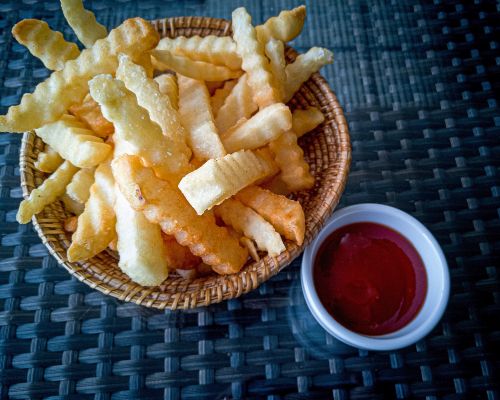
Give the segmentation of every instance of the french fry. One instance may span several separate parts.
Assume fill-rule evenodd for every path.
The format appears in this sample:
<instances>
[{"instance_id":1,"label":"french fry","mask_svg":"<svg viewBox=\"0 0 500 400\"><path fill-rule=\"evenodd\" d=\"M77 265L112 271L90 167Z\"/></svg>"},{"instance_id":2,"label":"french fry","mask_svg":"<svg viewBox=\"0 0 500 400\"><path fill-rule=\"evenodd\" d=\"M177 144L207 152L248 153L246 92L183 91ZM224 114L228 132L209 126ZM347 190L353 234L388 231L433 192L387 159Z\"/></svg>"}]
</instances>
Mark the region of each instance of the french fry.
<instances>
[{"instance_id":1,"label":"french fry","mask_svg":"<svg viewBox=\"0 0 500 400\"><path fill-rule=\"evenodd\" d=\"M37 188L31 191L28 199L23 200L20 204L16 219L21 224L25 224L29 222L33 216L43 210L45 206L54 202L57 198L63 194L67 185L73 176L78 170L78 168L72 165L69 161L66 161L52 174Z\"/></svg>"},{"instance_id":2,"label":"french fry","mask_svg":"<svg viewBox=\"0 0 500 400\"><path fill-rule=\"evenodd\" d=\"M49 173L54 172L64 161L54 149L47 145L45 151L39 153L37 159L34 164L35 168L42 172Z\"/></svg>"},{"instance_id":3,"label":"french fry","mask_svg":"<svg viewBox=\"0 0 500 400\"><path fill-rule=\"evenodd\" d=\"M76 231L77 227L78 217L76 216L72 216L67 218L66 219L64 222L64 230L67 232L72 233Z\"/></svg>"},{"instance_id":4,"label":"french fry","mask_svg":"<svg viewBox=\"0 0 500 400\"><path fill-rule=\"evenodd\" d=\"M178 243L189 248L194 255L201 257L204 263L211 265L214 270L221 274L237 273L246 261L248 253L246 249L240 246L238 240L230 236L226 228L217 226L212 213L206 213L199 217L185 200L181 193L167 182L156 177L152 169L143 166L137 156L124 155L113 161L113 170L122 194L126 197L130 205L137 211L142 211L148 220L153 223L159 223L163 232L169 235L174 235Z\"/></svg>"},{"instance_id":5,"label":"french fry","mask_svg":"<svg viewBox=\"0 0 500 400\"><path fill-rule=\"evenodd\" d=\"M241 60L236 51L236 43L229 37L221 37L210 35L205 37L193 36L188 38L183 36L172 38L162 38L156 48L158 50L166 50L174 54L184 56L197 61L201 61L218 65L224 65L231 69L236 70L241 69Z\"/></svg>"},{"instance_id":6,"label":"french fry","mask_svg":"<svg viewBox=\"0 0 500 400\"><path fill-rule=\"evenodd\" d=\"M76 201L80 203L86 203L89 197L90 193L90 189L94 181L94 168L83 168L76 173L73 177L71 181L66 188L66 192L69 197Z\"/></svg>"},{"instance_id":7,"label":"french fry","mask_svg":"<svg viewBox=\"0 0 500 400\"><path fill-rule=\"evenodd\" d=\"M154 80L158 83L159 89L161 93L168 96L171 104L174 109L178 111L179 92L176 77L174 74L165 73L154 78Z\"/></svg>"},{"instance_id":8,"label":"french fry","mask_svg":"<svg viewBox=\"0 0 500 400\"><path fill-rule=\"evenodd\" d=\"M306 7L302 5L291 10L282 10L278 16L269 18L264 24L256 27L257 36L259 41L262 43L267 43L272 38L274 38L286 42L290 41L300 34L303 27L306 15Z\"/></svg>"},{"instance_id":9,"label":"french fry","mask_svg":"<svg viewBox=\"0 0 500 400\"><path fill-rule=\"evenodd\" d=\"M65 115L58 121L43 126L35 130L36 134L46 143L52 147L63 158L69 161L74 165L81 168L88 168L96 166L107 158L112 149L110 145L103 143L103 140L95 135L73 116Z\"/></svg>"},{"instance_id":10,"label":"french fry","mask_svg":"<svg viewBox=\"0 0 500 400\"><path fill-rule=\"evenodd\" d=\"M242 245L246 247L249 253L249 254L254 261L258 262L260 261L260 257L257 251L257 249L254 242L250 239L245 236L241 236L239 240Z\"/></svg>"},{"instance_id":11,"label":"french fry","mask_svg":"<svg viewBox=\"0 0 500 400\"><path fill-rule=\"evenodd\" d=\"M71 27L80 41L86 48L90 48L99 39L101 39L107 36L107 31L105 27L97 22L94 14L90 11L84 8L82 0L61 0L61 7L64 15L68 23Z\"/></svg>"},{"instance_id":12,"label":"french fry","mask_svg":"<svg viewBox=\"0 0 500 400\"><path fill-rule=\"evenodd\" d=\"M303 156L303 151L297 142L297 137L293 131L287 131L278 138L270 143L269 147L275 155L275 160L281 170L280 178L285 182L290 191L297 191L311 188L314 184L314 177L310 174L308 165Z\"/></svg>"},{"instance_id":13,"label":"french fry","mask_svg":"<svg viewBox=\"0 0 500 400\"><path fill-rule=\"evenodd\" d=\"M305 53L298 56L294 62L286 66L286 82L284 91L285 95L283 102L287 103L304 82L308 80L311 75L316 72L325 65L333 63L333 53L327 49L317 47L313 47Z\"/></svg>"},{"instance_id":14,"label":"french fry","mask_svg":"<svg viewBox=\"0 0 500 400\"><path fill-rule=\"evenodd\" d=\"M266 176L274 172L274 166L265 158L258 153L247 150L229 154L223 157L209 160L199 168L183 177L179 184L179 188L182 192L187 200L196 211L200 215L214 206L219 204L236 193L243 188Z\"/></svg>"},{"instance_id":15,"label":"french fry","mask_svg":"<svg viewBox=\"0 0 500 400\"><path fill-rule=\"evenodd\" d=\"M174 236L168 235L162 233L163 240L165 244L166 251L167 263L170 269L191 270L195 269L197 265L202 262L201 258L192 254L190 250L186 247L179 244L176 240Z\"/></svg>"},{"instance_id":16,"label":"french fry","mask_svg":"<svg viewBox=\"0 0 500 400\"><path fill-rule=\"evenodd\" d=\"M275 194L270 191L257 186L250 186L237 193L235 197L242 203L255 211L267 221L271 223L277 231L287 239L294 241L300 246L303 242L305 233L305 218L303 210L299 202L291 200L283 196Z\"/></svg>"},{"instance_id":17,"label":"french fry","mask_svg":"<svg viewBox=\"0 0 500 400\"><path fill-rule=\"evenodd\" d=\"M110 160L99 165L93 177L96 178L90 188L89 197L85 204L85 208L83 213L79 215L76 232L72 235L72 242L67 253L69 261L78 261L87 260L105 249L116 235L115 227L116 223L116 218L114 208L115 199L114 182L110 166Z\"/></svg>"},{"instance_id":18,"label":"french fry","mask_svg":"<svg viewBox=\"0 0 500 400\"><path fill-rule=\"evenodd\" d=\"M115 236L113 240L109 243L108 248L113 251L117 252L117 237Z\"/></svg>"},{"instance_id":19,"label":"french fry","mask_svg":"<svg viewBox=\"0 0 500 400\"><path fill-rule=\"evenodd\" d=\"M114 132L114 127L112 123L105 119L101 112L100 107L92 98L88 93L81 103L70 106L68 110L69 112L83 122L98 136L102 138L106 138Z\"/></svg>"},{"instance_id":20,"label":"french fry","mask_svg":"<svg viewBox=\"0 0 500 400\"><path fill-rule=\"evenodd\" d=\"M248 75L244 74L240 78L230 93L225 99L223 104L218 111L215 120L215 124L219 133L222 134L242 119L248 119L259 108L253 99L253 92L248 83Z\"/></svg>"},{"instance_id":21,"label":"french fry","mask_svg":"<svg viewBox=\"0 0 500 400\"><path fill-rule=\"evenodd\" d=\"M212 96L218 88L219 89L221 88L225 85L223 84L227 81L205 81L205 84L209 93L210 96Z\"/></svg>"},{"instance_id":22,"label":"french fry","mask_svg":"<svg viewBox=\"0 0 500 400\"><path fill-rule=\"evenodd\" d=\"M243 121L224 133L221 138L225 149L230 153L243 149L255 149L264 146L273 140L278 138L281 134L292 128L292 116L288 107L281 103L276 103L262 109L247 121Z\"/></svg>"},{"instance_id":23,"label":"french fry","mask_svg":"<svg viewBox=\"0 0 500 400\"><path fill-rule=\"evenodd\" d=\"M285 55L284 51L285 51L283 42L273 38L271 38L265 45L265 53L268 58L270 62L270 68L272 73L274 77L274 84L281 100L284 96L284 91L286 80L286 75L285 70L286 64Z\"/></svg>"},{"instance_id":24,"label":"french fry","mask_svg":"<svg viewBox=\"0 0 500 400\"><path fill-rule=\"evenodd\" d=\"M172 148L170 152L183 154L188 161L191 156L191 151L186 142L186 132L181 122L181 118L176 110L172 107L169 97L161 93L158 85L153 79L148 78L144 68L132 62L128 56L124 55L119 55L119 65L115 76L124 83L128 90L132 92L136 97L139 105L148 111L150 119L159 125L163 134L171 139Z\"/></svg>"},{"instance_id":25,"label":"french fry","mask_svg":"<svg viewBox=\"0 0 500 400\"><path fill-rule=\"evenodd\" d=\"M149 52L143 52L143 53L134 59L133 58L134 63L143 67L147 77L152 79L154 75L154 67L153 65L151 56Z\"/></svg>"},{"instance_id":26,"label":"french fry","mask_svg":"<svg viewBox=\"0 0 500 400\"><path fill-rule=\"evenodd\" d=\"M0 132L22 132L32 130L59 119L71 105L82 101L88 91L87 81L96 75L103 73L114 73L118 65L117 54L124 53L132 57L136 56L154 47L159 40L159 36L150 23L140 18L133 18L125 21L119 26L111 31L107 38L97 41L92 48L83 50L78 58L66 62L62 70L53 72L50 77L38 85L33 93L24 95L20 104L9 108L7 114L0 116ZM48 101L48 99L57 99L57 101Z\"/></svg>"},{"instance_id":27,"label":"french fry","mask_svg":"<svg viewBox=\"0 0 500 400\"><path fill-rule=\"evenodd\" d=\"M223 83L225 84L221 88L217 88L214 93L211 97L210 100L212 112L215 118L219 110L223 105L226 98L227 98L238 81L236 80L229 80Z\"/></svg>"},{"instance_id":28,"label":"french fry","mask_svg":"<svg viewBox=\"0 0 500 400\"><path fill-rule=\"evenodd\" d=\"M138 105L135 95L126 88L123 82L108 75L98 75L89 82L91 96L100 104L103 115L112 122L115 128L114 138L115 142L115 154L119 148L119 154L126 153L140 155L148 165L152 167L159 176L165 179L170 179L176 182L190 169L189 160L185 153L175 151L178 147L171 137L163 135L160 127L150 119L148 112Z\"/></svg>"},{"instance_id":29,"label":"french fry","mask_svg":"<svg viewBox=\"0 0 500 400\"><path fill-rule=\"evenodd\" d=\"M47 69L54 70L62 70L66 61L77 58L80 52L76 44L65 41L63 36L60 32L51 30L46 22L35 19L24 19L17 23L12 30L12 34L17 41L28 49L32 55L40 59Z\"/></svg>"},{"instance_id":30,"label":"french fry","mask_svg":"<svg viewBox=\"0 0 500 400\"><path fill-rule=\"evenodd\" d=\"M154 56L153 65L158 71L172 70L184 76L199 80L210 81L224 81L230 79L238 78L242 74L241 70L232 70L227 67L213 64L201 61L196 61L184 56L174 55L168 51L162 50L154 50L150 53Z\"/></svg>"},{"instance_id":31,"label":"french fry","mask_svg":"<svg viewBox=\"0 0 500 400\"><path fill-rule=\"evenodd\" d=\"M239 201L232 199L228 199L215 208L215 214L223 220L225 224L233 227L238 232L242 233L247 237L254 240L259 250L266 251L271 257L275 257L286 249L281 238L272 225L265 220L260 215L250 208L245 206Z\"/></svg>"},{"instance_id":32,"label":"french fry","mask_svg":"<svg viewBox=\"0 0 500 400\"><path fill-rule=\"evenodd\" d=\"M302 136L306 133L311 131L323 122L325 118L322 112L318 109L310 106L305 109L296 109L292 114L292 130L298 138Z\"/></svg>"},{"instance_id":33,"label":"french fry","mask_svg":"<svg viewBox=\"0 0 500 400\"><path fill-rule=\"evenodd\" d=\"M262 183L261 186L275 194L286 196L287 196L293 192L288 188L288 187L281 177L280 175L275 175L270 179Z\"/></svg>"},{"instance_id":34,"label":"french fry","mask_svg":"<svg viewBox=\"0 0 500 400\"><path fill-rule=\"evenodd\" d=\"M192 150L195 157L201 161L213 158L225 156L226 152L217 132L214 122L210 104L210 98L205 84L201 81L178 75L179 97L179 111L182 122L187 132L187 141Z\"/></svg>"},{"instance_id":35,"label":"french fry","mask_svg":"<svg viewBox=\"0 0 500 400\"><path fill-rule=\"evenodd\" d=\"M160 226L149 221L141 211L134 210L117 186L116 191L115 211L116 215L117 249L120 256L118 265L122 271L126 274L135 282L145 286L155 286L161 284L168 276L169 271L167 262L165 245L162 238Z\"/></svg>"},{"instance_id":36,"label":"french fry","mask_svg":"<svg viewBox=\"0 0 500 400\"><path fill-rule=\"evenodd\" d=\"M72 199L65 193L60 198L64 206L64 209L76 215L77 216L81 214L84 210L85 204L76 201Z\"/></svg>"},{"instance_id":37,"label":"french fry","mask_svg":"<svg viewBox=\"0 0 500 400\"><path fill-rule=\"evenodd\" d=\"M253 97L256 104L261 108L280 101L279 94L274 86L274 80L270 68L269 61L265 56L263 44L257 40L256 32L251 23L251 17L243 7L241 7L233 11L232 18L233 38L237 45L237 51L242 60L242 68L248 75L248 82L253 91Z\"/></svg>"}]
</instances>

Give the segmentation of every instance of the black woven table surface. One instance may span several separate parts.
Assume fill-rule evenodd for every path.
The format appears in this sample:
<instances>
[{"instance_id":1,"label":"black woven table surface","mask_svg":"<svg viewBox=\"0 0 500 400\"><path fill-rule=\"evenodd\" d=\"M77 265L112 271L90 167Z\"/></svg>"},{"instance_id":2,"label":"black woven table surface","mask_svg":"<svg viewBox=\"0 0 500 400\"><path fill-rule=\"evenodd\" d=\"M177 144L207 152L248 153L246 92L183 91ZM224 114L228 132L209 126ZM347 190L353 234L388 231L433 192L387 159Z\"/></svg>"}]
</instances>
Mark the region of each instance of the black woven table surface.
<instances>
[{"instance_id":1,"label":"black woven table surface","mask_svg":"<svg viewBox=\"0 0 500 400\"><path fill-rule=\"evenodd\" d=\"M18 162L21 135L0 134L0 397L18 399L165 399L391 399L499 399L500 279L498 274L500 245L500 112L498 100L500 68L499 33L500 4L493 1L317 1L309 1L305 32L291 44L301 52L314 45L328 47L335 52L335 63L322 71L343 104L351 131L353 159L349 182L339 207L370 201L395 206L415 216L431 230L442 246L449 263L452 283L450 302L443 319L427 337L416 344L396 352L367 352L350 347L330 337L313 319L305 304L299 282L300 259L251 294L213 306L190 311L157 311L118 301L77 282L50 256L31 226L19 226L14 219L20 197ZM70 40L76 40L63 18L58 1L0 1L0 109L2 113L49 74L47 70L10 36L11 27L21 18L42 18ZM245 4L257 23L301 2L280 0L222 1L87 1L86 4L109 29L128 17L139 16L150 19L172 16L196 15L229 18L233 8Z\"/></svg>"}]
</instances>

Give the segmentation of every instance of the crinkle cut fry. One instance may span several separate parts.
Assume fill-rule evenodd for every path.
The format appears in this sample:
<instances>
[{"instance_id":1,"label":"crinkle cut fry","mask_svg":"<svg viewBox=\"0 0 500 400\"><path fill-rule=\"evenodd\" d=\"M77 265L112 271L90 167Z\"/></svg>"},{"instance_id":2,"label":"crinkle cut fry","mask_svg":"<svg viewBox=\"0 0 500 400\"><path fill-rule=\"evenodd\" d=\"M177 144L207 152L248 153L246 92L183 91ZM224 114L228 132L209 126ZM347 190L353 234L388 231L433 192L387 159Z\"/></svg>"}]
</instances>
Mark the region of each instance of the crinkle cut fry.
<instances>
[{"instance_id":1,"label":"crinkle cut fry","mask_svg":"<svg viewBox=\"0 0 500 400\"><path fill-rule=\"evenodd\" d=\"M68 23L71 27L82 44L88 48L94 44L96 40L103 38L107 36L107 29L96 21L95 15L90 11L84 8L82 0L61 0L61 7L64 15Z\"/></svg>"},{"instance_id":2,"label":"crinkle cut fry","mask_svg":"<svg viewBox=\"0 0 500 400\"><path fill-rule=\"evenodd\" d=\"M159 223L164 233L175 236L178 243L189 248L193 254L199 256L219 274L228 274L238 272L246 262L248 255L247 249L240 246L238 239L231 237L225 228L217 226L212 213L206 213L200 216L193 210L179 191L171 186L168 182L160 180L150 168L144 167L137 156L124 155L113 161L113 168L114 174L121 191L134 209L141 210L152 223Z\"/></svg>"},{"instance_id":3,"label":"crinkle cut fry","mask_svg":"<svg viewBox=\"0 0 500 400\"><path fill-rule=\"evenodd\" d=\"M32 55L40 59L47 69L54 70L59 70L63 68L66 61L77 58L81 52L75 43L67 42L64 38L61 32L51 30L45 21L34 19L25 19L20 21L13 27L12 34L17 41L28 49Z\"/></svg>"},{"instance_id":4,"label":"crinkle cut fry","mask_svg":"<svg viewBox=\"0 0 500 400\"><path fill-rule=\"evenodd\" d=\"M57 120L72 104L81 102L88 91L87 82L96 75L104 73L114 74L118 64L117 57L118 53L126 53L133 58L139 54L152 48L156 45L159 39L159 35L150 23L141 18L133 18L125 21L119 26L111 31L108 37L97 41L91 48L83 50L78 58L67 61L63 69L52 73L50 77L38 85L33 93L23 95L20 104L9 108L7 115L0 115L0 132L22 132L32 130L50 122ZM57 101L47 101L47 99L57 99Z\"/></svg>"}]
</instances>

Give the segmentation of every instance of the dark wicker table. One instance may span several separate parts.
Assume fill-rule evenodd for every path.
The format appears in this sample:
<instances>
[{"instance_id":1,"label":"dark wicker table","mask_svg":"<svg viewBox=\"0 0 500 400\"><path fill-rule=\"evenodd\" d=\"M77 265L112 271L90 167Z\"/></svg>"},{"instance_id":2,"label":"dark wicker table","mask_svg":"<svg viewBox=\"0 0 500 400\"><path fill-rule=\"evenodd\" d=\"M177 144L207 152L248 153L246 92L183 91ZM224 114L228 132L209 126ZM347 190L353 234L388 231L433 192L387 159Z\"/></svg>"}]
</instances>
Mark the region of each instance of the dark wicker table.
<instances>
[{"instance_id":1,"label":"dark wicker table","mask_svg":"<svg viewBox=\"0 0 500 400\"><path fill-rule=\"evenodd\" d=\"M309 1L305 31L293 44L300 52L315 44L333 49L337 60L323 72L344 105L352 136L354 164L341 206L363 202L385 203L403 209L421 220L434 234L445 251L451 270L452 288L449 306L443 320L426 339L401 351L376 353L356 350L333 339L316 324L306 309L299 282L300 259L257 290L238 299L190 312L156 311L121 302L97 292L74 279L50 257L31 226L18 226L14 216L21 197L17 164L21 135L0 134L0 397L19 399L148 399L165 397L172 399L385 399L389 398L500 399L499 379L500 303L499 253L500 249L500 111L498 101L500 68L499 35L500 6L494 1L383 2L379 1ZM12 39L9 29L21 18L42 18L71 40L75 39L65 23L57 1L0 1L0 103L2 113L49 73ZM228 18L232 9L243 3L258 22L300 1L152 1L86 1L98 15L98 20L111 27L127 17L138 15L150 19L179 15L202 15Z\"/></svg>"}]
</instances>

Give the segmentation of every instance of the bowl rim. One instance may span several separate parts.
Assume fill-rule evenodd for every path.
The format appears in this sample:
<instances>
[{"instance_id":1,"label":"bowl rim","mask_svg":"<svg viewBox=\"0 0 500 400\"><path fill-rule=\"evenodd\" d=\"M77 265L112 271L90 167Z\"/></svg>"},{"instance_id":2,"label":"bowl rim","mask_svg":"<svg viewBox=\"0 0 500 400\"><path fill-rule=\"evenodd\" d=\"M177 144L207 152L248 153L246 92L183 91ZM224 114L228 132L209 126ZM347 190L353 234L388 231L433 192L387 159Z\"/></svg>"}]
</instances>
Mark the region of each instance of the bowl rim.
<instances>
[{"instance_id":1,"label":"bowl rim","mask_svg":"<svg viewBox=\"0 0 500 400\"><path fill-rule=\"evenodd\" d=\"M364 203L346 207L336 211L325 225L322 230L304 251L301 268L301 284L306 303L317 322L329 333L341 341L351 346L366 350L386 351L399 349L415 343L423 338L434 328L441 318L447 306L450 290L450 276L447 262L441 247L430 231L419 221L409 214L399 209L385 205L373 203ZM395 230L406 238L416 248L415 242L420 240L409 236L394 227L396 223L411 226L421 237L422 241L430 252L425 255L427 260L430 254L435 262L431 265L424 262L428 282L426 295L422 306L414 318L402 328L389 334L369 336L351 331L335 320L324 307L315 290L313 277L314 259L319 248L326 238L333 232L343 226L358 222L375 222L369 218L353 222L351 218L361 218L368 213L375 215L384 216L384 222L376 222ZM432 285L434 291L430 293L429 275L441 280ZM421 315L422 311L428 313L428 317ZM416 321L419 316L420 320Z\"/></svg>"},{"instance_id":2,"label":"bowl rim","mask_svg":"<svg viewBox=\"0 0 500 400\"><path fill-rule=\"evenodd\" d=\"M345 187L351 160L351 150L348 126L338 99L328 83L319 73L315 73L304 85L308 90L298 97L303 98L302 102L309 104L309 96L314 99L325 114L338 147L333 149L327 147L327 154L322 155L331 157L331 168L336 170L336 175L328 175L329 187L322 183L325 193L320 207L311 214L311 222L306 231L306 239L301 246L286 241L286 250L277 257L264 257L261 262L247 265L237 274L197 279L193 281L177 278L168 279L160 286L147 287L136 284L118 274L108 273L106 269L111 264L110 256L102 253L87 261L79 263L70 263L67 259L65 250L68 246L68 234L59 230L54 225L60 221L56 216L63 211L62 205L54 203L32 219L33 225L43 243L62 266L72 275L92 288L121 300L133 302L143 306L161 309L188 309L207 305L238 297L254 289L287 266L296 258L319 231L336 206ZM150 21L162 37L180 35L191 36L195 34L204 36L208 34L225 35L230 34L230 21L218 18L204 17L172 17ZM25 199L36 185L35 167L33 166L38 144L33 132L25 132L22 141L20 158L21 187ZM287 46L287 58L295 58L299 53ZM94 261L99 261L98 268L93 265Z\"/></svg>"}]
</instances>

